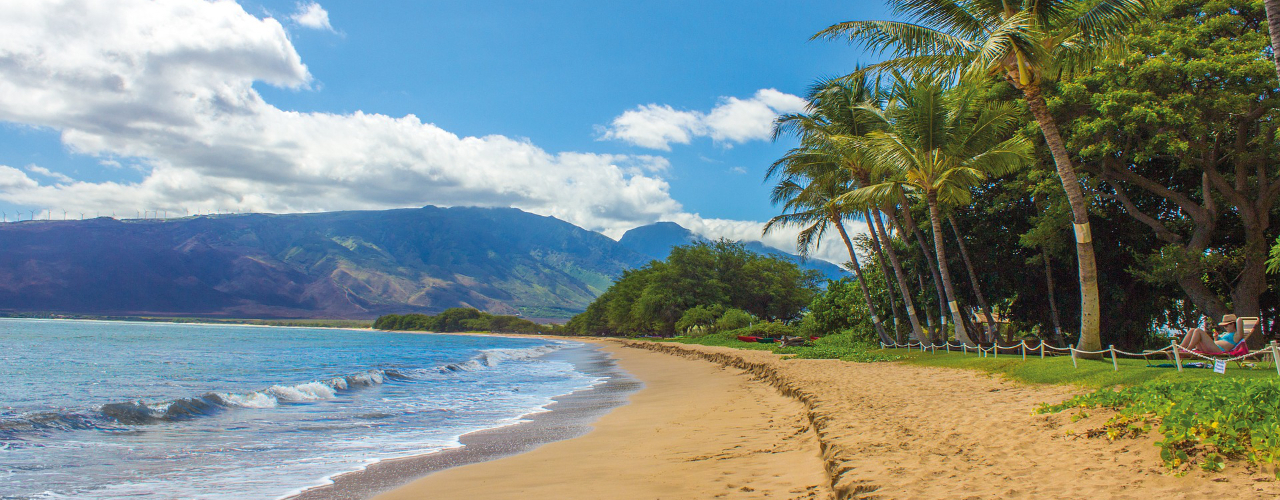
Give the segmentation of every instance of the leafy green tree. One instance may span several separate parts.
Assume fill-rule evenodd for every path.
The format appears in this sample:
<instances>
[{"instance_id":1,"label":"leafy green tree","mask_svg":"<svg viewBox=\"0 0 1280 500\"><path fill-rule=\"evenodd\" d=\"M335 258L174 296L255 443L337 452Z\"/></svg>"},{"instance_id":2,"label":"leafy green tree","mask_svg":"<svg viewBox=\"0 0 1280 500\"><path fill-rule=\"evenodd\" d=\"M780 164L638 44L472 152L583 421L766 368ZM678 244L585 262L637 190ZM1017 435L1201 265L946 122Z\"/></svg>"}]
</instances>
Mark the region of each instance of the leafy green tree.
<instances>
[{"instance_id":1,"label":"leafy green tree","mask_svg":"<svg viewBox=\"0 0 1280 500\"><path fill-rule=\"evenodd\" d=\"M681 318L676 324L676 329L678 333L687 334L696 329L705 332L710 330L714 325L717 319L723 312L723 307L717 304L709 306L701 305L696 306L685 311Z\"/></svg>"},{"instance_id":2,"label":"leafy green tree","mask_svg":"<svg viewBox=\"0 0 1280 500\"><path fill-rule=\"evenodd\" d=\"M928 206L937 260L958 340L967 343L973 342L966 331L948 268L941 224L941 204L964 205L971 201L970 189L991 176L1003 175L1019 167L1027 161L1032 146L1026 139L1013 134L1020 118L1012 105L984 103L973 87L956 87L948 90L940 80L926 77L895 78L892 92L894 105L884 112L889 128L883 132L872 132L854 140L863 145L879 170L889 172L884 182L858 189L850 197L862 200L895 200L902 191L925 200Z\"/></svg>"},{"instance_id":3,"label":"leafy green tree","mask_svg":"<svg viewBox=\"0 0 1280 500\"><path fill-rule=\"evenodd\" d=\"M673 249L666 261L654 261L645 267L627 272L581 314L571 319L567 328L580 334L634 335L652 333L667 335L676 333L679 322L688 310L699 306L737 308L766 319L789 321L797 318L816 292L818 272L799 269L796 264L784 258L756 254L745 249L741 243L720 241L709 243L701 242Z\"/></svg>"},{"instance_id":4,"label":"leafy green tree","mask_svg":"<svg viewBox=\"0 0 1280 500\"><path fill-rule=\"evenodd\" d=\"M1134 25L1123 56L1102 64L1088 74L1059 85L1060 97L1049 101L1059 114L1072 117L1065 129L1069 147L1080 152L1080 162L1099 182L1097 189L1109 204L1142 224L1163 246L1156 252L1146 255L1143 276L1151 281L1176 283L1201 311L1215 317L1231 312L1244 316L1259 316L1262 296L1266 293L1265 259L1276 228L1270 222L1280 198L1280 155L1274 141L1279 100L1269 48L1266 17L1259 3L1243 0L1169 0L1162 2L1157 17Z\"/></svg>"},{"instance_id":5,"label":"leafy green tree","mask_svg":"<svg viewBox=\"0 0 1280 500\"><path fill-rule=\"evenodd\" d=\"M877 51L891 50L893 58L866 68L873 71L892 70L943 77L957 76L972 83L1000 75L1020 90L1044 136L1071 207L1076 231L1078 267L1082 305L1080 349L1097 350L1101 348L1098 278L1086 201L1078 178L1055 119L1045 102L1043 85L1055 77L1086 72L1121 46L1125 33L1147 10L1146 0L1081 0L1002 2L955 2L951 0L888 0L891 8L917 22L875 21L855 21L836 24L816 34L814 38L845 38Z\"/></svg>"},{"instance_id":6,"label":"leafy green tree","mask_svg":"<svg viewBox=\"0 0 1280 500\"><path fill-rule=\"evenodd\" d=\"M756 317L742 309L731 308L726 310L716 321L715 326L715 331L729 331L747 327L751 325L756 321Z\"/></svg>"},{"instance_id":7,"label":"leafy green tree","mask_svg":"<svg viewBox=\"0 0 1280 500\"><path fill-rule=\"evenodd\" d=\"M855 340L875 342L877 334L866 328L869 312L862 307L856 307L859 303L855 286L847 279L836 281L830 281L823 292L816 296L809 306L806 318L806 327L812 334L827 335L845 331L851 331Z\"/></svg>"}]
</instances>

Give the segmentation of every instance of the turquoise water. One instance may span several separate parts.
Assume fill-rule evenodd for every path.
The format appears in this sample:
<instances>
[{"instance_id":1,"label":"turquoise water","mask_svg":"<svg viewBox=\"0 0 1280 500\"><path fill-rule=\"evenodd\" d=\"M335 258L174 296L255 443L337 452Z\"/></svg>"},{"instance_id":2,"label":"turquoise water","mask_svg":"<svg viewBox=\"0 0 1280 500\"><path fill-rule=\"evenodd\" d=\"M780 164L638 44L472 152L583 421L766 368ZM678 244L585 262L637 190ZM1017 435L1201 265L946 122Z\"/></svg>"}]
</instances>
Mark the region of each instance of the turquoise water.
<instances>
[{"instance_id":1,"label":"turquoise water","mask_svg":"<svg viewBox=\"0 0 1280 500\"><path fill-rule=\"evenodd\" d=\"M468 432L508 425L550 403L551 399L601 382L548 353L582 348L579 344L538 339L432 335L342 330L149 323L0 319L0 402L0 498L168 499L173 498L277 498L323 482L334 474L356 470L376 460L431 452L457 445L458 437Z\"/></svg>"}]
</instances>

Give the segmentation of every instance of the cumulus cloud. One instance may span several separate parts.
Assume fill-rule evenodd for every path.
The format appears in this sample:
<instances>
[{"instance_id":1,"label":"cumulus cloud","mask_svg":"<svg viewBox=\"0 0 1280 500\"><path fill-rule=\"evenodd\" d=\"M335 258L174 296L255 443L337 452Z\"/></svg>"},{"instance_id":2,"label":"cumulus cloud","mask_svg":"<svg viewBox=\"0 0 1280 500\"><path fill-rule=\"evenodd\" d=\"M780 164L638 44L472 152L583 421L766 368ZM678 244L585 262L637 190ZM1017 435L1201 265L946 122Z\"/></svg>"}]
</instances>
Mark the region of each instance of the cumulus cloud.
<instances>
[{"instance_id":1,"label":"cumulus cloud","mask_svg":"<svg viewBox=\"0 0 1280 500\"><path fill-rule=\"evenodd\" d=\"M64 144L75 153L91 155L112 166L126 160L146 173L141 182L74 182L29 169L60 184L42 185L16 169L0 170L0 199L30 206L127 213L144 208L178 211L188 207L218 207L224 210L285 212L437 205L511 206L560 218L593 230L636 226L682 210L659 175L668 167L666 158L546 151L529 142L501 136L460 137L411 115L305 113L281 110L264 101L251 85L256 81L292 88L307 87L312 78L278 20L255 18L234 2L195 0L88 2L24 2L8 8L0 21L0 120L59 130Z\"/></svg>"},{"instance_id":2,"label":"cumulus cloud","mask_svg":"<svg viewBox=\"0 0 1280 500\"><path fill-rule=\"evenodd\" d=\"M327 11L317 3L312 2L308 3L299 3L297 11L289 17L290 19L301 26L314 29L333 31Z\"/></svg>"},{"instance_id":3,"label":"cumulus cloud","mask_svg":"<svg viewBox=\"0 0 1280 500\"><path fill-rule=\"evenodd\" d=\"M805 99L773 89L761 89L750 98L723 97L713 109L707 112L677 110L668 105L648 104L627 111L612 120L611 125L602 129L601 139L618 140L646 148L670 151L670 143L689 144L695 137L709 137L718 143L726 145L738 144L754 140L767 140L771 137L773 121L779 114L797 112L805 108Z\"/></svg>"},{"instance_id":4,"label":"cumulus cloud","mask_svg":"<svg viewBox=\"0 0 1280 500\"><path fill-rule=\"evenodd\" d=\"M758 241L768 247L790 253L797 253L796 239L799 229L792 227L779 227L762 237L763 222L707 218L703 218L696 214L681 213L672 215L667 220L674 222L705 238L714 239L724 238L737 241ZM817 249L811 249L809 257L839 264L849 261L847 250L836 234L832 233L821 241ZM845 228L851 238L861 234L868 234L869 230L865 223L856 221L845 221ZM859 255L860 262L867 257Z\"/></svg>"}]
</instances>

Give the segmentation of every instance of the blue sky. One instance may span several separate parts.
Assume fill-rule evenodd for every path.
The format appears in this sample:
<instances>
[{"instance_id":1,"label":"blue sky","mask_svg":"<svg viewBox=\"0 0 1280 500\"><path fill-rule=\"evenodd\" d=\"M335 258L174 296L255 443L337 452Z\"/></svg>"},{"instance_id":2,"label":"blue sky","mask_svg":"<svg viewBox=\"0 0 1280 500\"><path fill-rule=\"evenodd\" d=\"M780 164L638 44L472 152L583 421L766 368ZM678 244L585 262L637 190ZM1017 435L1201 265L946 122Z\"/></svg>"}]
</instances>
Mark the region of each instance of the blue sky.
<instances>
[{"instance_id":1,"label":"blue sky","mask_svg":"<svg viewBox=\"0 0 1280 500\"><path fill-rule=\"evenodd\" d=\"M96 213L133 217L137 211L302 211L385 208L431 204L510 206L557 217L616 237L629 226L671 219L706 235L748 238L773 214L762 172L791 144L765 141L759 132L773 112L790 109L814 78L848 73L865 55L843 43L807 40L811 34L837 21L887 17L880 2L659 1L285 2L248 0L233 2L123 0L106 8L49 0L0 13L0 59L19 62L0 79L0 136L0 207L11 221L13 212ZM785 234L765 243L785 247Z\"/></svg>"}]
</instances>

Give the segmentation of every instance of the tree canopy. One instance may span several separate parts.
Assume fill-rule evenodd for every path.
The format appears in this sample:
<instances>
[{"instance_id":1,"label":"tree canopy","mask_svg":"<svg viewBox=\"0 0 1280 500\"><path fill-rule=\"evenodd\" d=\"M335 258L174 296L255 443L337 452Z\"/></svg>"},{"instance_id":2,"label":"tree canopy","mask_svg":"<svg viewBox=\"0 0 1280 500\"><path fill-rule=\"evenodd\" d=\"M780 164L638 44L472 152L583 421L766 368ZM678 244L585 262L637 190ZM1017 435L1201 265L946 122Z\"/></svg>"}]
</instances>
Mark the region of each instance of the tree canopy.
<instances>
[{"instance_id":1,"label":"tree canopy","mask_svg":"<svg viewBox=\"0 0 1280 500\"><path fill-rule=\"evenodd\" d=\"M685 318L687 311L700 307L705 308L740 309L757 318L776 321L794 321L818 292L819 272L802 269L788 259L751 252L740 243L721 240L712 243L702 242L673 248L666 261L654 261L641 268L628 271L582 313L569 321L567 328L570 332L587 335L676 334L678 324L685 317L684 326L703 326L709 320L698 315Z\"/></svg>"}]
</instances>

